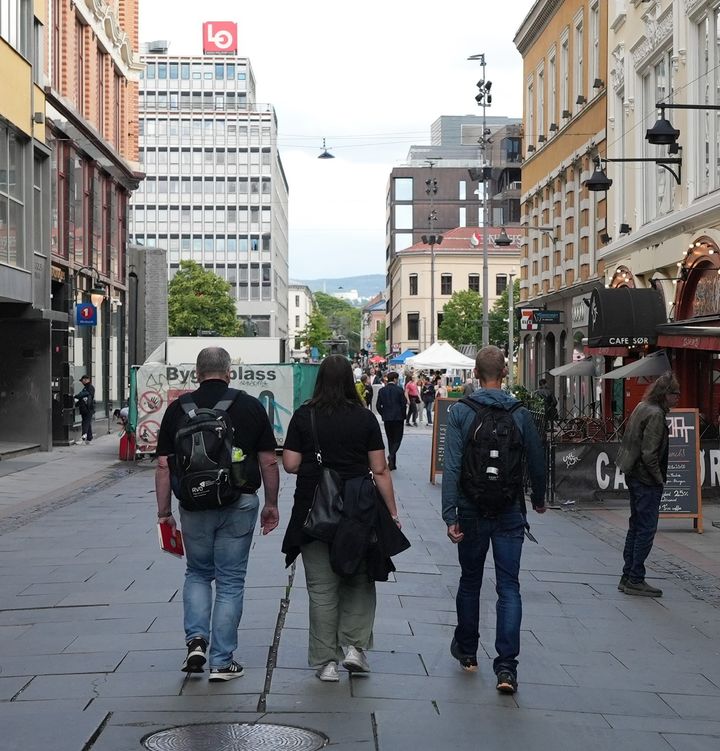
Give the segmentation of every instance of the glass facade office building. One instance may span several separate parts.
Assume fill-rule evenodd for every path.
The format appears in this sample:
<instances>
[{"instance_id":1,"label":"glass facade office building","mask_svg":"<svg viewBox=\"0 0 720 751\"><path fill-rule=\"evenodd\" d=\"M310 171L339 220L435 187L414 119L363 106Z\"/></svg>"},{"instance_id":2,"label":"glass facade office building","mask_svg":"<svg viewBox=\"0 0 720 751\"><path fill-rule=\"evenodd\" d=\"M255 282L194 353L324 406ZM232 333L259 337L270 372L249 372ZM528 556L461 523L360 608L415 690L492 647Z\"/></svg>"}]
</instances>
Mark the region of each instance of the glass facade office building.
<instances>
[{"instance_id":1,"label":"glass facade office building","mask_svg":"<svg viewBox=\"0 0 720 751\"><path fill-rule=\"evenodd\" d=\"M170 279L184 259L194 260L229 281L239 316L256 335L287 338L288 230L288 188L277 147L277 121L272 105L256 103L255 83L249 59L226 55L194 57L170 56L161 51L142 56L145 68L141 83L139 111L140 160L147 177L135 195L131 212L131 237L137 245L166 248Z\"/></svg>"}]
</instances>

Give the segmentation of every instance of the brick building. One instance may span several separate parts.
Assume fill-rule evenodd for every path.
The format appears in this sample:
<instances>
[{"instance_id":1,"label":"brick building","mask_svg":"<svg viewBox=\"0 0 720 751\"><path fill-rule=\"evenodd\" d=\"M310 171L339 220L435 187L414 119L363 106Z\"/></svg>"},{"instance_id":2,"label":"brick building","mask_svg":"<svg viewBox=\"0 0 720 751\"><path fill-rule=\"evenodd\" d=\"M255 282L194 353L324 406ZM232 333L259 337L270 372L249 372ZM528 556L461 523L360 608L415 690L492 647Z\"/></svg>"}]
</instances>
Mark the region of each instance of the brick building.
<instances>
[{"instance_id":1,"label":"brick building","mask_svg":"<svg viewBox=\"0 0 720 751\"><path fill-rule=\"evenodd\" d=\"M96 418L106 417L127 396L126 307L126 251L128 200L139 184L137 114L139 63L135 52L138 42L138 0L49 0L47 31L46 77L48 144L52 150L51 163L52 206L50 234L52 310L57 314L53 323L52 381L53 385L53 439L57 444L71 441L76 420L72 397L81 374L91 374L96 390ZM89 302L90 290L95 290L97 325L78 325L75 305Z\"/></svg>"}]
</instances>

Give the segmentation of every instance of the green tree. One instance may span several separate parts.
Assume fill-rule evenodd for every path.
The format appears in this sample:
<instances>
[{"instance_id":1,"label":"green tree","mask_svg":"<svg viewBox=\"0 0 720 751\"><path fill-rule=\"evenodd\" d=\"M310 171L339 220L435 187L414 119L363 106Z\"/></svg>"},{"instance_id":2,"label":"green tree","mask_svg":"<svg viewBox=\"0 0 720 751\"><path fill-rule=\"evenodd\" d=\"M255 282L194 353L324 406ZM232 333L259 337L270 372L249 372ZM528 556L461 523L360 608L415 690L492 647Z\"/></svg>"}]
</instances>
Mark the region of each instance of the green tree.
<instances>
[{"instance_id":1,"label":"green tree","mask_svg":"<svg viewBox=\"0 0 720 751\"><path fill-rule=\"evenodd\" d=\"M324 315L331 330L336 332L339 337L343 337L348 340L349 350L357 352L361 347L360 334L362 313L361 309L352 305L348 302L322 292L316 292L314 295L315 303L319 311Z\"/></svg>"},{"instance_id":2,"label":"green tree","mask_svg":"<svg viewBox=\"0 0 720 751\"><path fill-rule=\"evenodd\" d=\"M384 321L381 321L376 332L374 337L375 351L376 355L385 356L387 353L386 330L386 325Z\"/></svg>"},{"instance_id":3,"label":"green tree","mask_svg":"<svg viewBox=\"0 0 720 751\"><path fill-rule=\"evenodd\" d=\"M482 315L483 305L482 298L478 293L471 290L462 290L454 293L443 309L443 320L438 332L439 338L447 341L455 347L466 344L474 344L479 346L482 340Z\"/></svg>"},{"instance_id":4,"label":"green tree","mask_svg":"<svg viewBox=\"0 0 720 751\"><path fill-rule=\"evenodd\" d=\"M242 327L237 318L235 304L229 293L231 285L214 273L205 269L195 261L185 260L180 262L180 268L168 285L168 306L169 332L171 336L196 336L199 330L211 330L222 336L236 336L241 333Z\"/></svg>"},{"instance_id":5,"label":"green tree","mask_svg":"<svg viewBox=\"0 0 720 751\"><path fill-rule=\"evenodd\" d=\"M331 332L324 315L316 308L315 308L309 317L307 326L298 334L298 338L305 343L306 346L315 347L319 350L321 354L325 354L327 347L324 342L331 338Z\"/></svg>"},{"instance_id":6,"label":"green tree","mask_svg":"<svg viewBox=\"0 0 720 751\"><path fill-rule=\"evenodd\" d=\"M496 301L490 314L490 328L489 337L490 343L495 344L503 349L508 343L508 302L509 292L507 287ZM520 285L520 280L516 279L513 286L513 294L514 306L519 305ZM515 348L519 340L519 319L515 316L513 311L513 325Z\"/></svg>"}]
</instances>

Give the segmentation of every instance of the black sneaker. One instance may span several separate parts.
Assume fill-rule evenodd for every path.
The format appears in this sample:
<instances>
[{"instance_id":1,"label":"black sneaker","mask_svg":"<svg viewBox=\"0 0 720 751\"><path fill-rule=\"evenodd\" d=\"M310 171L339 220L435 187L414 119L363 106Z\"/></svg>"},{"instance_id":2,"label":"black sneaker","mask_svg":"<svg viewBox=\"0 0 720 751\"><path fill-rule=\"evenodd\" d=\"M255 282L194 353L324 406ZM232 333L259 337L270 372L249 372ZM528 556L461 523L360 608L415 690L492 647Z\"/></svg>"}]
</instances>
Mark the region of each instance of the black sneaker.
<instances>
[{"instance_id":1,"label":"black sneaker","mask_svg":"<svg viewBox=\"0 0 720 751\"><path fill-rule=\"evenodd\" d=\"M204 672L203 666L206 662L207 644L206 640L200 637L192 638L187 644L188 651L187 656L181 670L188 673L200 673Z\"/></svg>"},{"instance_id":2,"label":"black sneaker","mask_svg":"<svg viewBox=\"0 0 720 751\"><path fill-rule=\"evenodd\" d=\"M619 581L617 589L622 592L624 591L624 586L628 583L629 579L630 578L626 575L624 573L621 577L620 581Z\"/></svg>"},{"instance_id":3,"label":"black sneaker","mask_svg":"<svg viewBox=\"0 0 720 751\"><path fill-rule=\"evenodd\" d=\"M663 593L661 589L653 587L643 580L637 583L628 580L625 584L623 590L625 594L631 595L651 597L662 597Z\"/></svg>"},{"instance_id":4,"label":"black sneaker","mask_svg":"<svg viewBox=\"0 0 720 751\"><path fill-rule=\"evenodd\" d=\"M517 690L517 679L514 673L509 670L502 670L497 673L497 682L496 687L499 692L506 694L514 694Z\"/></svg>"},{"instance_id":5,"label":"black sneaker","mask_svg":"<svg viewBox=\"0 0 720 751\"><path fill-rule=\"evenodd\" d=\"M238 678L244 675L244 670L243 666L233 660L228 667L220 668L211 668L209 679L209 681L226 681Z\"/></svg>"},{"instance_id":6,"label":"black sneaker","mask_svg":"<svg viewBox=\"0 0 720 751\"><path fill-rule=\"evenodd\" d=\"M477 660L475 656L464 655L460 652L455 639L453 637L450 647L450 653L460 664L463 670L467 672L475 672L478 668Z\"/></svg>"}]
</instances>

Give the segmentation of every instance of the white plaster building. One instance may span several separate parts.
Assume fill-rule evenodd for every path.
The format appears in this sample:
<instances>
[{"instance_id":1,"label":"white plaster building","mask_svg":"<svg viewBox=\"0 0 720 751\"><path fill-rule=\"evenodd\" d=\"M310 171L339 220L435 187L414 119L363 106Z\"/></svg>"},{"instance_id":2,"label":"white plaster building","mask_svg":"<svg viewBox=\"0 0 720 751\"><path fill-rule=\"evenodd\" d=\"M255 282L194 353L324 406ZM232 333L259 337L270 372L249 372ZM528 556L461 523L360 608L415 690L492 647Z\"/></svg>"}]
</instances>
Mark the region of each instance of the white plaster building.
<instances>
[{"instance_id":1,"label":"white plaster building","mask_svg":"<svg viewBox=\"0 0 720 751\"><path fill-rule=\"evenodd\" d=\"M302 361L307 360L306 343L297 335L308 326L309 319L314 307L314 300L312 292L306 285L291 283L288 288L288 302L289 340L291 360Z\"/></svg>"}]
</instances>

